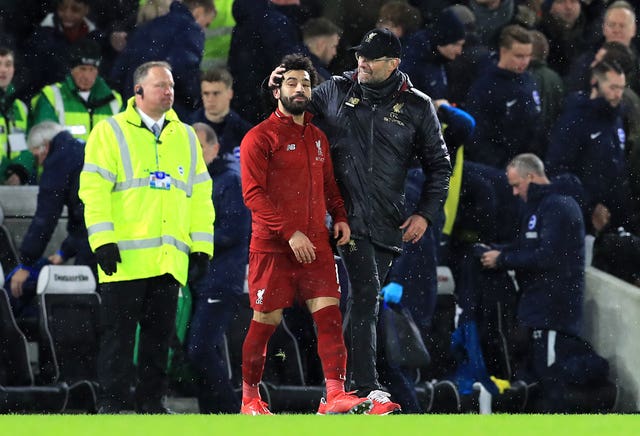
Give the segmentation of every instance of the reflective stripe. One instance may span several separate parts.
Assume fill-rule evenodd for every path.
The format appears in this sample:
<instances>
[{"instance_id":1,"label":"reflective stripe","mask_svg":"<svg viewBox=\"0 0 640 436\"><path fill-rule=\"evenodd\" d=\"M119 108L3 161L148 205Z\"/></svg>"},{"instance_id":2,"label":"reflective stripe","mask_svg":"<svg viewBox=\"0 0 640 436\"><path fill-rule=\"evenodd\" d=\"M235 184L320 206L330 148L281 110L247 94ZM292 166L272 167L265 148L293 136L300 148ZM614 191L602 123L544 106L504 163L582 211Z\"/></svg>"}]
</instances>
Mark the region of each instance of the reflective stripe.
<instances>
[{"instance_id":1,"label":"reflective stripe","mask_svg":"<svg viewBox=\"0 0 640 436\"><path fill-rule=\"evenodd\" d=\"M109 171L105 169L94 164L85 163L82 170L87 172L96 173L105 179L113 183L117 182L116 181L116 175Z\"/></svg>"},{"instance_id":2,"label":"reflective stripe","mask_svg":"<svg viewBox=\"0 0 640 436\"><path fill-rule=\"evenodd\" d=\"M194 232L190 234L192 241L197 242L204 242L213 243L213 234L205 232Z\"/></svg>"},{"instance_id":3,"label":"reflective stripe","mask_svg":"<svg viewBox=\"0 0 640 436\"><path fill-rule=\"evenodd\" d=\"M547 333L547 365L548 367L552 365L556 362L556 355L555 348L557 332L554 330L549 330Z\"/></svg>"},{"instance_id":4,"label":"reflective stripe","mask_svg":"<svg viewBox=\"0 0 640 436\"><path fill-rule=\"evenodd\" d=\"M120 250L129 250L153 248L161 247L163 245L170 245L175 247L180 251L186 254L190 254L190 249L187 244L169 235L163 235L162 237L134 240L119 241L118 246Z\"/></svg>"},{"instance_id":5,"label":"reflective stripe","mask_svg":"<svg viewBox=\"0 0 640 436\"><path fill-rule=\"evenodd\" d=\"M58 112L58 116L59 124L64 127L65 125L65 115L64 104L59 85L50 85L50 88L52 91L54 102L54 109Z\"/></svg>"},{"instance_id":6,"label":"reflective stripe","mask_svg":"<svg viewBox=\"0 0 640 436\"><path fill-rule=\"evenodd\" d=\"M116 183L113 190L114 192L123 191L132 188L137 188L149 186L149 178L135 178L137 179L132 179L121 182Z\"/></svg>"},{"instance_id":7,"label":"reflective stripe","mask_svg":"<svg viewBox=\"0 0 640 436\"><path fill-rule=\"evenodd\" d=\"M198 174L194 177L193 184L195 184L205 182L211 179L211 178L208 172L204 172L199 174Z\"/></svg>"},{"instance_id":8,"label":"reflective stripe","mask_svg":"<svg viewBox=\"0 0 640 436\"><path fill-rule=\"evenodd\" d=\"M133 172L128 144L126 143L123 131L117 122L112 116L106 119L113 128L120 151L122 164L123 164L125 176L125 181L133 179Z\"/></svg>"},{"instance_id":9,"label":"reflective stripe","mask_svg":"<svg viewBox=\"0 0 640 436\"><path fill-rule=\"evenodd\" d=\"M231 35L231 34L233 30L233 26L225 26L227 27L207 28L205 31L205 38L218 37L226 35Z\"/></svg>"},{"instance_id":10,"label":"reflective stripe","mask_svg":"<svg viewBox=\"0 0 640 436\"><path fill-rule=\"evenodd\" d=\"M96 233L104 231L112 231L114 230L114 226L113 222L101 222L103 223L99 223L89 226L87 229L89 237L90 236Z\"/></svg>"},{"instance_id":11,"label":"reflective stripe","mask_svg":"<svg viewBox=\"0 0 640 436\"><path fill-rule=\"evenodd\" d=\"M121 106L122 106L120 102L114 97L114 98L109 104L111 110L114 115L120 112Z\"/></svg>"},{"instance_id":12,"label":"reflective stripe","mask_svg":"<svg viewBox=\"0 0 640 436\"><path fill-rule=\"evenodd\" d=\"M188 134L190 146L191 156L191 161L189 174L187 179L187 183L186 190L187 197L191 197L192 194L195 175L195 171L197 160L197 145L198 143L194 131L188 124L184 123L183 124Z\"/></svg>"}]
</instances>

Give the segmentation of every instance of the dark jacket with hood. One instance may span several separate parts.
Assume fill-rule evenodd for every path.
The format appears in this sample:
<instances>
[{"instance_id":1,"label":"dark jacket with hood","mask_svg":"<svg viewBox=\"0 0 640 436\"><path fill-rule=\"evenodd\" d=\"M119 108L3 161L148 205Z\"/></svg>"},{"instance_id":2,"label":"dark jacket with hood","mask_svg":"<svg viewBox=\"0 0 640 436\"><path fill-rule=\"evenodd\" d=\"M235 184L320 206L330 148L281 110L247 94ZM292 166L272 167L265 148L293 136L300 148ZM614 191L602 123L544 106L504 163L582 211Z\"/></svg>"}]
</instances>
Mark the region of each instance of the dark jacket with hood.
<instances>
[{"instance_id":1,"label":"dark jacket with hood","mask_svg":"<svg viewBox=\"0 0 640 436\"><path fill-rule=\"evenodd\" d=\"M78 196L79 182L79 176L83 166L84 156L84 143L74 139L68 131L62 131L52 139L47 157L44 161L43 168L37 200L37 205L35 215L23 239L20 251L22 264L29 266L33 265L43 254L65 206L68 210L67 237L63 243L61 249L64 259L76 256L76 264L95 265L95 260L88 243L87 231L84 220L84 207Z\"/></svg>"},{"instance_id":2,"label":"dark jacket with hood","mask_svg":"<svg viewBox=\"0 0 640 436\"><path fill-rule=\"evenodd\" d=\"M345 202L353 239L369 238L374 244L400 253L402 245L402 231L398 228L410 214L417 213L433 223L447 196L451 167L448 152L441 133L440 125L430 98L413 87L405 74L396 70L386 81L374 87L357 83L357 71L350 71L326 81L314 89L310 110L316 114L315 121L328 136L336 178ZM419 202L415 210L405 210L404 186L408 168L415 157L420 161L425 177Z\"/></svg>"},{"instance_id":3,"label":"dark jacket with hood","mask_svg":"<svg viewBox=\"0 0 640 436\"><path fill-rule=\"evenodd\" d=\"M530 183L526 200L521 217L521 226L519 239L514 243L503 248L496 264L503 269L514 269L522 292L518 310L518 321L529 328L555 330L572 335L579 336L581 332L584 285L585 253L585 226L579 206L573 198L559 193L560 187L554 184L542 185Z\"/></svg>"}]
</instances>

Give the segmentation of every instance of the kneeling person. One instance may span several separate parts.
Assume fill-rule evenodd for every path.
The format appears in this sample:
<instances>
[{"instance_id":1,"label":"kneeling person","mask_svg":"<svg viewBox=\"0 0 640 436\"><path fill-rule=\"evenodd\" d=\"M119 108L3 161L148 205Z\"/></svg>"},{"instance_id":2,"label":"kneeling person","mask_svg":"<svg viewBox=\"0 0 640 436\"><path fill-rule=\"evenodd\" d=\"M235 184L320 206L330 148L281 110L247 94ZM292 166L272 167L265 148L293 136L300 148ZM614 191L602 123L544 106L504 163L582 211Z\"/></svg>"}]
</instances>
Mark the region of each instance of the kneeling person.
<instances>
[{"instance_id":1,"label":"kneeling person","mask_svg":"<svg viewBox=\"0 0 640 436\"><path fill-rule=\"evenodd\" d=\"M333 218L333 236L340 246L350 241L350 230L343 201L334 178L327 137L310 122L312 115L305 111L311 99L311 88L316 79L316 73L309 59L299 55L288 55L281 62L285 69L281 83L271 91L279 105L271 116L248 132L241 144L241 172L244 200L252 214L252 235L250 247L248 282L253 316L243 347L243 390L241 414L272 414L260 397L258 387L264 368L267 343L281 320L283 309L292 305L296 299L305 302L317 326L318 348L326 382L327 401L322 403L320 410L325 413L364 413L371 408L371 400L344 393L347 354L342 334L342 321L339 306L340 292L325 219L327 210Z\"/></svg>"}]
</instances>

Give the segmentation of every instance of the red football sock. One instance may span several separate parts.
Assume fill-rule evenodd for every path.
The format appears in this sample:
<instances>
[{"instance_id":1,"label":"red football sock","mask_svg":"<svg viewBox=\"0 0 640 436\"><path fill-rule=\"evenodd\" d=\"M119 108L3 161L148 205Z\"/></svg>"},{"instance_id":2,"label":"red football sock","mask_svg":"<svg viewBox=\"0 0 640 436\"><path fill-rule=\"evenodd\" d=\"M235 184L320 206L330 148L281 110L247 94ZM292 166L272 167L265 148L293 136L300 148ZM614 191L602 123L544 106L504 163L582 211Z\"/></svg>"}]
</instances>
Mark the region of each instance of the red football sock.
<instances>
[{"instance_id":1,"label":"red football sock","mask_svg":"<svg viewBox=\"0 0 640 436\"><path fill-rule=\"evenodd\" d=\"M275 325L265 324L252 320L247 335L243 344L242 356L243 394L243 400L259 397L258 385L262 376L266 355L267 344L276 327Z\"/></svg>"},{"instance_id":2,"label":"red football sock","mask_svg":"<svg viewBox=\"0 0 640 436\"><path fill-rule=\"evenodd\" d=\"M321 361L326 382L327 394L328 399L332 397L336 394L344 391L344 381L346 377L346 364L347 354L342 333L342 318L338 305L331 305L317 311L312 314L317 327L318 346L317 347L319 356ZM341 385L337 384L341 381Z\"/></svg>"}]
</instances>

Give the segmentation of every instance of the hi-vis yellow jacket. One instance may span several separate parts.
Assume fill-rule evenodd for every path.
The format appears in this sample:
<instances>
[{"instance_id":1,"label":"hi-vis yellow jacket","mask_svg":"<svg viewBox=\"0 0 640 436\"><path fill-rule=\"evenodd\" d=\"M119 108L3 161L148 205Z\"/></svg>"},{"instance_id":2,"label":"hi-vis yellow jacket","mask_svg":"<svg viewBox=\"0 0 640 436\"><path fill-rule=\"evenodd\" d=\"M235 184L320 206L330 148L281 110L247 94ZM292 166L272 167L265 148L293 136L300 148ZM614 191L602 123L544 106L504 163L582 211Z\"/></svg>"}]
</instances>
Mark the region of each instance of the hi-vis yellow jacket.
<instances>
[{"instance_id":1,"label":"hi-vis yellow jacket","mask_svg":"<svg viewBox=\"0 0 640 436\"><path fill-rule=\"evenodd\" d=\"M108 277L99 267L99 282L122 281L152 277L169 273L184 286L187 280L189 252L201 252L213 256L213 233L214 211L211 200L212 182L206 167L198 140L192 128L181 122L173 110L167 112L164 126L158 141L146 127L134 107L134 98L130 98L125 111L97 124L90 134L85 150L85 163L81 174L79 195L85 205L85 218L92 250L108 243L117 243L123 261L117 265L117 272ZM170 176L170 189L155 189L150 187L150 173L162 171Z\"/></svg>"}]
</instances>

